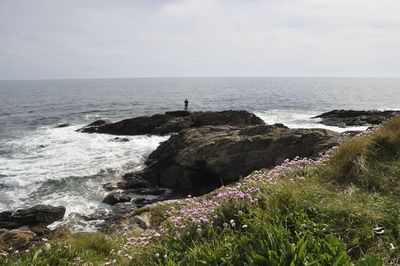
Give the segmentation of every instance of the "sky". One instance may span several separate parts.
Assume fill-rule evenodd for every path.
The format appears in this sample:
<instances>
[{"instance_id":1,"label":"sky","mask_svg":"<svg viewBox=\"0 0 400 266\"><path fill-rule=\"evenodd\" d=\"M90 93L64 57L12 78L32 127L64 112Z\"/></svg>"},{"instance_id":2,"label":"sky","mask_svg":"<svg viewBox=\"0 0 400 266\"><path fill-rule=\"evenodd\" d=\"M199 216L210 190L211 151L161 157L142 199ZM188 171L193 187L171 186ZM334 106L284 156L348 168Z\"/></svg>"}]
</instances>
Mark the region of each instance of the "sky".
<instances>
[{"instance_id":1,"label":"sky","mask_svg":"<svg viewBox=\"0 0 400 266\"><path fill-rule=\"evenodd\" d=\"M149 77L245 76L370 77L400 77L400 0L194 0L39 0L0 0L0 79L112 78Z\"/></svg>"}]
</instances>

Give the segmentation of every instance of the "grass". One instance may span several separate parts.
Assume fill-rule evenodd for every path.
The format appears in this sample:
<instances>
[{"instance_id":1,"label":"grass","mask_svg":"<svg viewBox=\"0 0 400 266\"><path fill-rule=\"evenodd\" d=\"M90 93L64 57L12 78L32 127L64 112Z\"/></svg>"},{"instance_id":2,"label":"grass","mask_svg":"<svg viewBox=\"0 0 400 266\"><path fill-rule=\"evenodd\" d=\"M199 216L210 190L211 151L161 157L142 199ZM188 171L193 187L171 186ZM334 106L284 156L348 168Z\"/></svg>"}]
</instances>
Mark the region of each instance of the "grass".
<instances>
[{"instance_id":1,"label":"grass","mask_svg":"<svg viewBox=\"0 0 400 266\"><path fill-rule=\"evenodd\" d=\"M400 203L399 199L400 171L400 118L396 117L375 131L342 143L330 156L327 162L293 167L281 172L276 182L257 179L255 174L241 182L240 189L245 190L256 186L259 190L256 201L236 200L226 200L215 208L211 216L212 225L189 222L179 229L175 228L168 217L171 205L162 205L141 210L151 213L154 229L165 228L164 233L144 247L130 246L126 249L127 236L112 236L93 233L71 235L51 243L51 248L34 248L25 254L13 255L0 259L0 265L61 265L86 264L101 265L105 263L117 265L294 265L400 265ZM202 199L215 197L219 194L214 192ZM265 171L265 175L271 172Z\"/></svg>"},{"instance_id":2,"label":"grass","mask_svg":"<svg viewBox=\"0 0 400 266\"><path fill-rule=\"evenodd\" d=\"M331 159L327 167L323 168L324 173L322 173L328 180L336 182L341 185L355 184L360 187L369 191L377 191L399 195L400 169L400 117L395 117L376 130L372 133L343 143Z\"/></svg>"}]
</instances>

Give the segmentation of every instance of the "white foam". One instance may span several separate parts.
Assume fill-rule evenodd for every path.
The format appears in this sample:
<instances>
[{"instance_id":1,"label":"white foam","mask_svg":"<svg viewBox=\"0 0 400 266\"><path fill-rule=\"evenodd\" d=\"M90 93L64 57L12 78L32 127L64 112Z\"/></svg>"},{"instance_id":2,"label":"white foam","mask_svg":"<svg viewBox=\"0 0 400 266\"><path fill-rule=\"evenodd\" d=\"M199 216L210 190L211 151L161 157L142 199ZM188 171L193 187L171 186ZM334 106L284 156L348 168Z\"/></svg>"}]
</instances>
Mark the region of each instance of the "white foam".
<instances>
[{"instance_id":1,"label":"white foam","mask_svg":"<svg viewBox=\"0 0 400 266\"><path fill-rule=\"evenodd\" d=\"M5 186L4 193L0 193L0 211L13 208L41 203L56 205L63 205L67 207L67 213L74 212L82 212L87 213L96 209L106 193L100 184L118 178L125 172L140 169L147 155L157 147L161 141L165 140L169 137L149 136L122 136L129 139L129 142L115 142L109 141L115 136L100 134L87 134L75 132L80 126L71 126L63 128L40 128L31 135L22 138L7 142L7 146L12 146L16 152L9 157L1 157L0 174L7 176L0 178L0 185Z\"/></svg>"},{"instance_id":2,"label":"white foam","mask_svg":"<svg viewBox=\"0 0 400 266\"><path fill-rule=\"evenodd\" d=\"M320 112L315 112L299 110L268 110L270 111L255 112L255 114L265 121L268 125L269 124L281 123L290 128L320 128L327 129L341 133L341 132L357 130L366 130L367 128L366 126L358 127L348 127L344 128L331 126L327 126L319 123L320 119L311 119L314 117L322 113Z\"/></svg>"}]
</instances>

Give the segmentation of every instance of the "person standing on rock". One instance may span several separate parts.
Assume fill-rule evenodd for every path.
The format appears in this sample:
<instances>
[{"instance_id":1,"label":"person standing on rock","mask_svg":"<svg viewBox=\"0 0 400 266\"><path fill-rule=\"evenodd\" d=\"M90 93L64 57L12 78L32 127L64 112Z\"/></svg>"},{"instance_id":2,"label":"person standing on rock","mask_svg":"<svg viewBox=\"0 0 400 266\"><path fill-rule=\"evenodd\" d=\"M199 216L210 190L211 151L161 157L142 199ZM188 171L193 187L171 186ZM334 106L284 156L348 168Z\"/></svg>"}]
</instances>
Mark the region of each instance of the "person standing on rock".
<instances>
[{"instance_id":1,"label":"person standing on rock","mask_svg":"<svg viewBox=\"0 0 400 266\"><path fill-rule=\"evenodd\" d=\"M186 112L188 110L188 106L189 102L188 99L185 99L184 103L185 109Z\"/></svg>"}]
</instances>

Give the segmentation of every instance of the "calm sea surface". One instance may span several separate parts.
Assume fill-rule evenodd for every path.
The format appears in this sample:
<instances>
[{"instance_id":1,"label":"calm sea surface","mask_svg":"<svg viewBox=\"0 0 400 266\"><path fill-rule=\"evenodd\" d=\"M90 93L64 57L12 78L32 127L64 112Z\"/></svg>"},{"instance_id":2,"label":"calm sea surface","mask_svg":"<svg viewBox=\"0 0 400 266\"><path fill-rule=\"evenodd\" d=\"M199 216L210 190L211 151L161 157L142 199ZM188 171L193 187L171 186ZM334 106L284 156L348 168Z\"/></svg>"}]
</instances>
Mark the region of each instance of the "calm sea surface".
<instances>
[{"instance_id":1,"label":"calm sea surface","mask_svg":"<svg viewBox=\"0 0 400 266\"><path fill-rule=\"evenodd\" d=\"M99 204L106 193L100 185L104 182L115 179L125 172L134 169L140 169L147 155L166 137L146 136L129 137L132 141L125 143L110 142L111 136L94 134L90 135L75 132L76 129L99 118L109 118L113 120L142 115L149 115L183 108L183 100L189 98L189 107L193 110L211 110L244 109L255 113L269 123L281 122L291 127L321 127L309 118L331 109L400 109L400 79L302 78L168 78L150 79L53 80L35 81L0 81L0 211L7 209L40 203L59 204L67 207L67 212L90 212L100 207L108 207ZM69 127L55 128L60 123L68 123Z\"/></svg>"}]
</instances>

